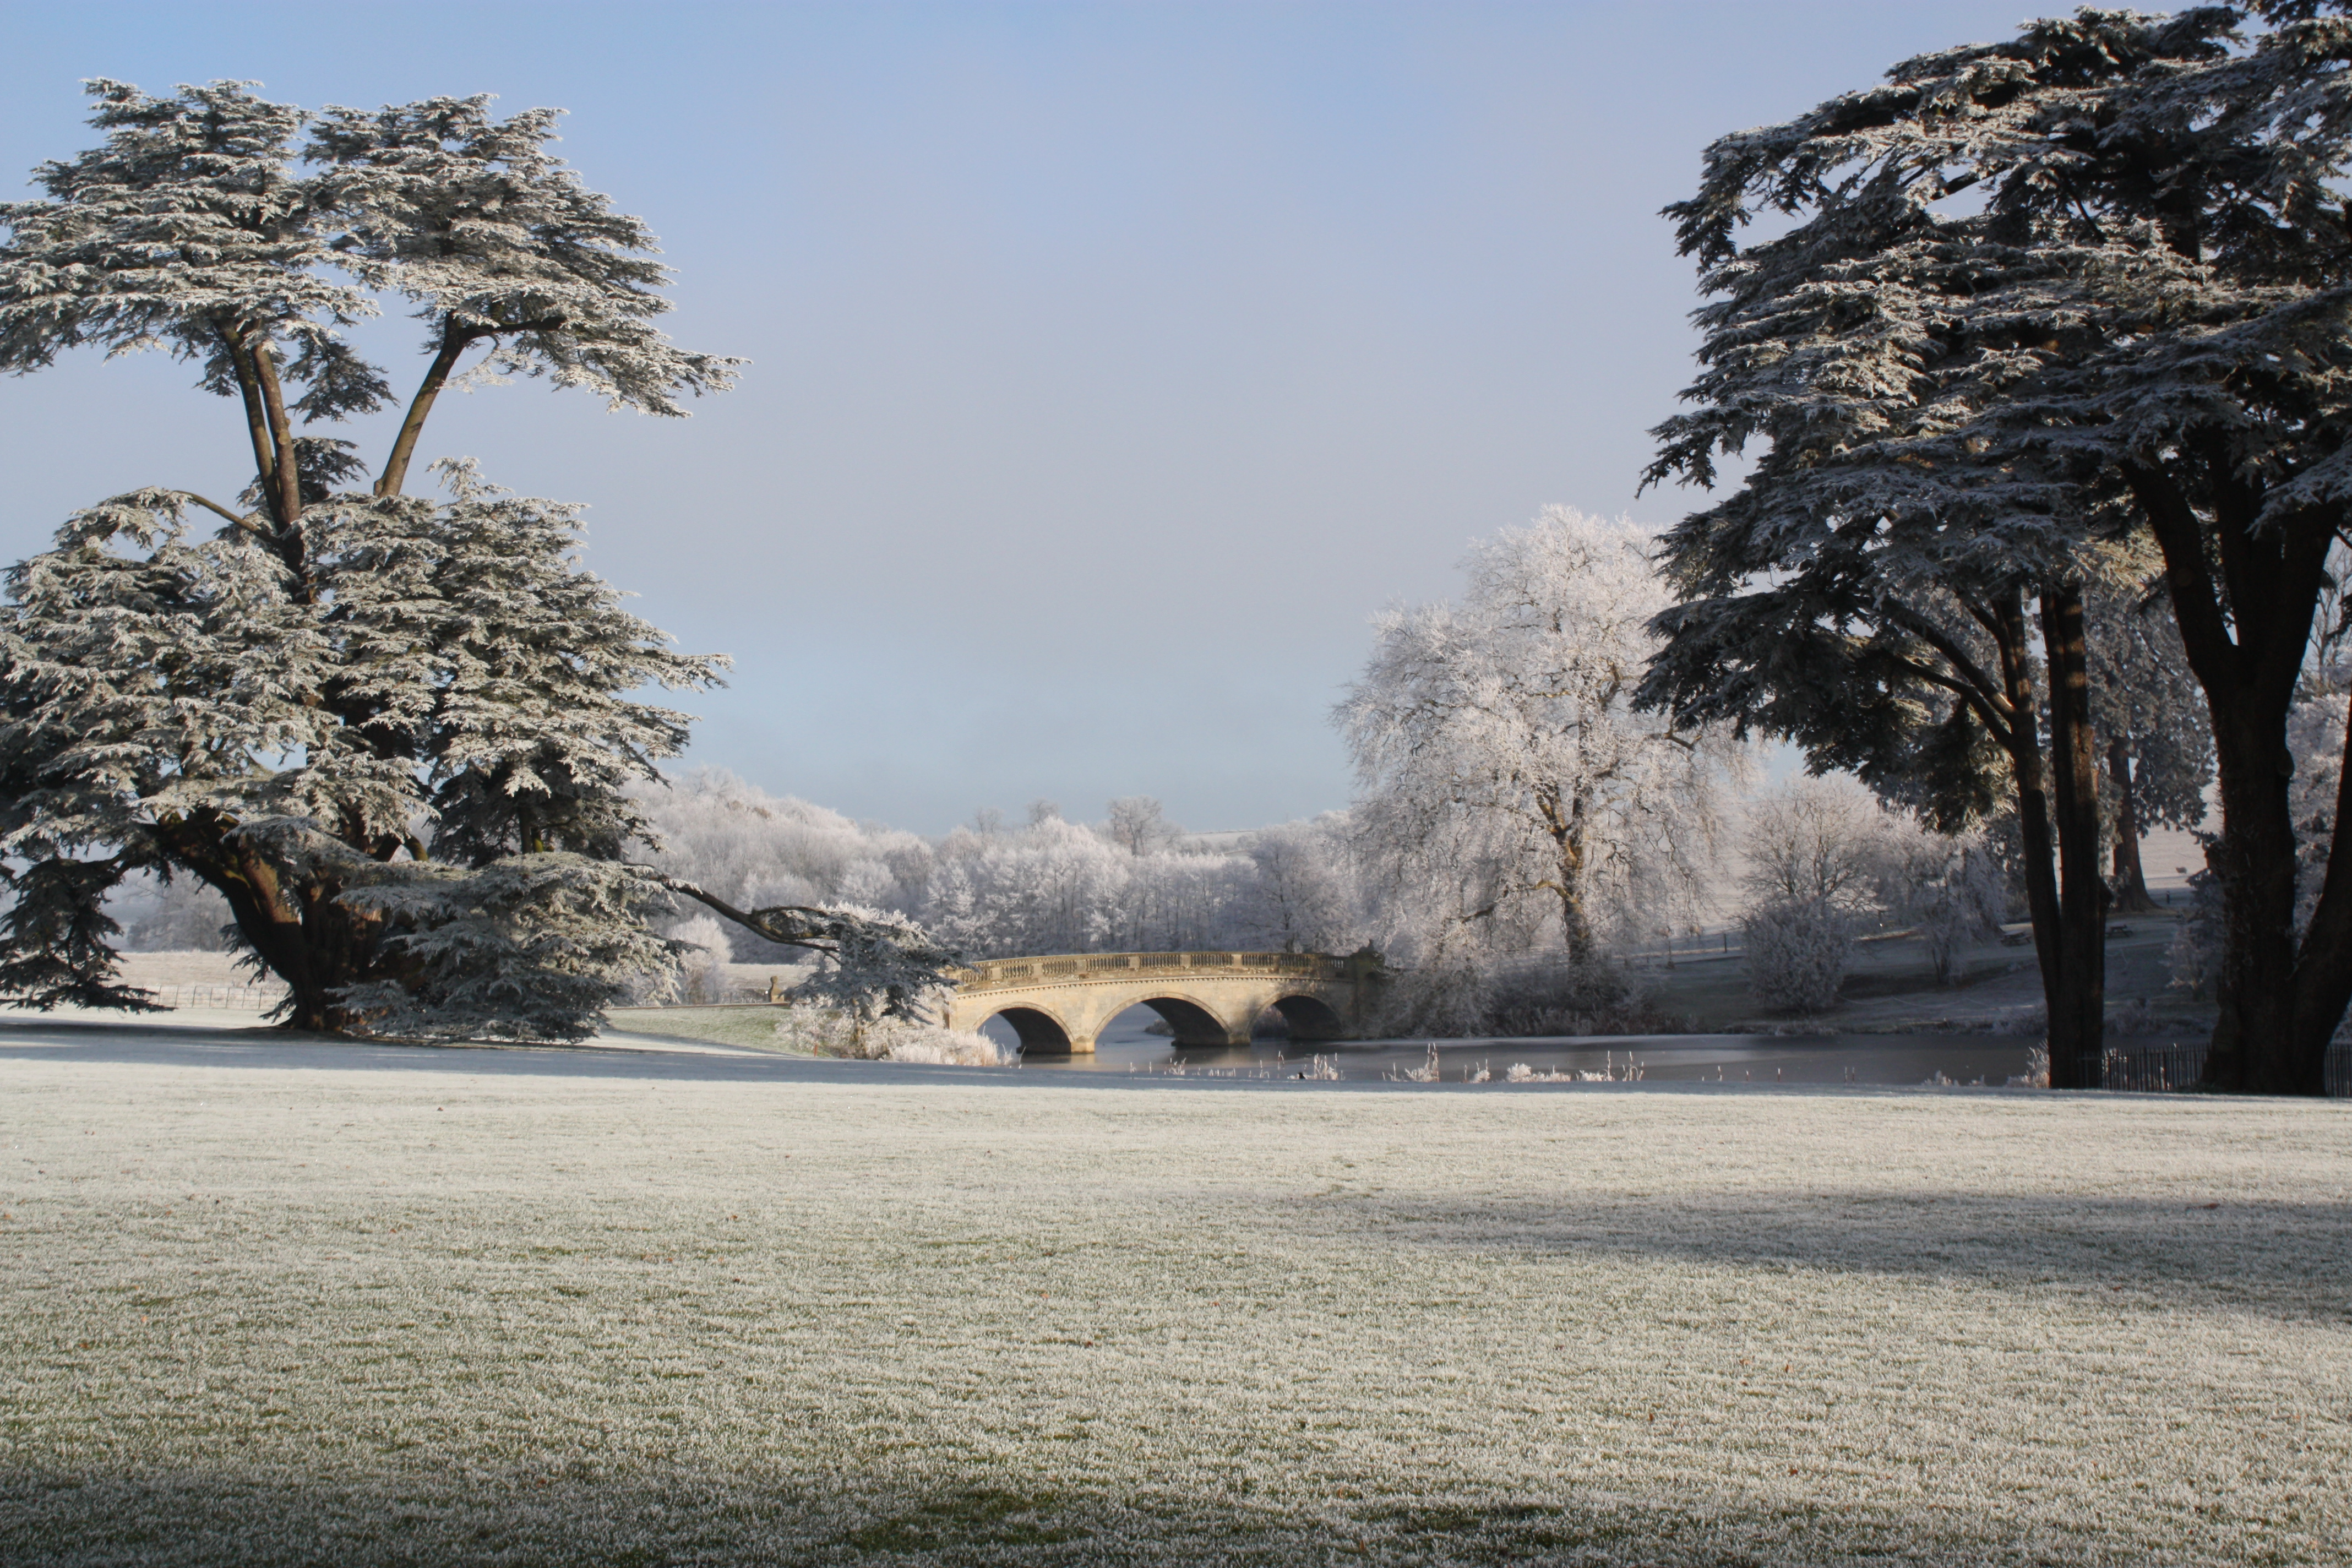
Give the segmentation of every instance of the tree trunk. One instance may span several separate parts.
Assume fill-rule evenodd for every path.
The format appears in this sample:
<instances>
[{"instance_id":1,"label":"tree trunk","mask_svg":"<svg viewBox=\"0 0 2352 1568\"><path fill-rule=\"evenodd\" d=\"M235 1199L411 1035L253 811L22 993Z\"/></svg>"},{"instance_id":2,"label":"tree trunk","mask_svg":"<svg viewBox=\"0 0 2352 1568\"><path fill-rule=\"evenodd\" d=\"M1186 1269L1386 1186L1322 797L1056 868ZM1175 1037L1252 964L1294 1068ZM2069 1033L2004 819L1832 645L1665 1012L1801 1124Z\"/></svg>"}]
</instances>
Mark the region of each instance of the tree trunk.
<instances>
[{"instance_id":1,"label":"tree trunk","mask_svg":"<svg viewBox=\"0 0 2352 1568\"><path fill-rule=\"evenodd\" d=\"M2189 665L2205 694L2215 741L2221 826L2206 856L2222 903L2223 952L2217 988L2219 1012L2202 1080L2210 1088L2253 1092L2321 1094L2326 1044L2352 990L2352 858L2332 855L2319 905L2329 919L2315 921L2298 954L2294 928L2297 843L2288 799L2294 763L2284 737L2341 514L2320 507L2275 518L2265 512L2266 491L2231 463L2226 447L2215 437L2181 474L2159 466L2127 463L2123 470L2165 555L2169 595Z\"/></svg>"},{"instance_id":2,"label":"tree trunk","mask_svg":"<svg viewBox=\"0 0 2352 1568\"><path fill-rule=\"evenodd\" d=\"M2290 1092L2309 1095L2326 1094L2326 1055L2352 1003L2352 714L2348 714L2346 744L2330 826L2332 837L2322 891L2298 955L2285 1066Z\"/></svg>"},{"instance_id":3,"label":"tree trunk","mask_svg":"<svg viewBox=\"0 0 2352 1568\"><path fill-rule=\"evenodd\" d=\"M2140 849L2140 830L2137 813L2130 749L2121 737L2110 741L2108 751L2108 773L2117 797L2112 878L2116 910L2142 913L2156 908L2146 885Z\"/></svg>"},{"instance_id":4,"label":"tree trunk","mask_svg":"<svg viewBox=\"0 0 2352 1568\"><path fill-rule=\"evenodd\" d=\"M380 497L400 494L425 420L469 340L459 332L454 321L444 316L441 344L406 412L373 493Z\"/></svg>"},{"instance_id":5,"label":"tree trunk","mask_svg":"<svg viewBox=\"0 0 2352 1568\"><path fill-rule=\"evenodd\" d=\"M2000 648L2003 695L2009 713L2005 742L2016 791L2029 906L2045 1005L2052 1088L2097 1087L2104 1019L2104 885L2098 874L2095 751L2089 727L2088 683L2079 590L2059 590L2042 595L2041 608L2050 687L2051 754L2045 762L2034 721L2038 708L2023 605L2014 594L1993 606L1986 623Z\"/></svg>"},{"instance_id":6,"label":"tree trunk","mask_svg":"<svg viewBox=\"0 0 2352 1568\"><path fill-rule=\"evenodd\" d=\"M2210 1087L2246 1092L2297 1093L2291 1047L2296 966L2293 931L2295 894L2295 844L2288 793L2293 761L2283 742L2284 714L2273 717L2252 702L2213 710L2222 831L2207 850L2207 862L2219 885L2225 934L2216 992L2220 1010L2203 1078Z\"/></svg>"},{"instance_id":7,"label":"tree trunk","mask_svg":"<svg viewBox=\"0 0 2352 1568\"><path fill-rule=\"evenodd\" d=\"M337 991L362 981L390 978L380 954L381 918L353 910L336 900L343 886L327 878L289 882L279 867L231 837L235 826L215 817L166 824L158 834L172 858L224 896L242 939L267 969L288 984L291 1006L282 1026L298 1031L344 1033L363 1020L336 998Z\"/></svg>"},{"instance_id":8,"label":"tree trunk","mask_svg":"<svg viewBox=\"0 0 2352 1568\"><path fill-rule=\"evenodd\" d=\"M1584 825L1588 819L1590 800L1581 795L1572 801L1562 801L1555 791L1542 790L1538 793L1538 807L1555 847L1556 884L1560 910L1564 942L1572 965L1581 969L1592 960L1593 947L1591 927L1584 896L1586 860Z\"/></svg>"},{"instance_id":9,"label":"tree trunk","mask_svg":"<svg viewBox=\"0 0 2352 1568\"><path fill-rule=\"evenodd\" d=\"M2107 890L2098 869L2095 738L2092 727L2082 595L2077 585L2044 593L2041 614L2048 663L2052 792L2059 859L2059 982L2050 1015L2053 1087L2096 1088L2102 1083L2101 1058L2104 1043L2104 948ZM2071 1053L2072 1065L2063 1083L2059 1075L2061 1053Z\"/></svg>"},{"instance_id":10,"label":"tree trunk","mask_svg":"<svg viewBox=\"0 0 2352 1568\"><path fill-rule=\"evenodd\" d=\"M1584 906L1580 876L1580 857L1564 849L1560 858L1560 876L1559 899L1564 941L1571 963L1580 968L1589 963L1592 956L1593 944L1590 920Z\"/></svg>"}]
</instances>

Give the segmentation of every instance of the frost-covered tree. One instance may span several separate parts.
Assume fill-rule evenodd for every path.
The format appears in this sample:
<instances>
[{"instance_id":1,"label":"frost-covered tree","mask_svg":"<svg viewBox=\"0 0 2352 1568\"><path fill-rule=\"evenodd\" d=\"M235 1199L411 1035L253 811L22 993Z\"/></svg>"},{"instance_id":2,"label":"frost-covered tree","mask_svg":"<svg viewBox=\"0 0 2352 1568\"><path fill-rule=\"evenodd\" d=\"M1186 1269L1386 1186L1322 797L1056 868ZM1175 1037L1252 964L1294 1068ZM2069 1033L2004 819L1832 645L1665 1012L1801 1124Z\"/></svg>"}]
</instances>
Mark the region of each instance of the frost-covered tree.
<instances>
[{"instance_id":1,"label":"frost-covered tree","mask_svg":"<svg viewBox=\"0 0 2352 1568\"><path fill-rule=\"evenodd\" d=\"M676 947L677 992L685 1002L715 1003L724 1001L728 987L728 966L733 959L732 942L727 927L714 916L703 913L672 925L667 934Z\"/></svg>"},{"instance_id":2,"label":"frost-covered tree","mask_svg":"<svg viewBox=\"0 0 2352 1568\"><path fill-rule=\"evenodd\" d=\"M1123 950L1244 949L1344 952L1362 943L1372 919L1360 904L1353 850L1343 815L1267 828L1229 851L1182 839L1137 855L1097 832L1042 813L1027 826L982 833L961 827L935 841L759 789L720 771L706 769L628 791L652 829L645 855L655 868L739 905L866 905L903 918L978 958ZM740 937L738 951L751 959L776 956Z\"/></svg>"},{"instance_id":3,"label":"frost-covered tree","mask_svg":"<svg viewBox=\"0 0 2352 1568\"><path fill-rule=\"evenodd\" d=\"M2323 1044L2352 994L2352 862L2333 867L2307 933L2294 934L2295 838L2283 772L2286 720L2345 517L2340 479L2351 248L2337 194L2352 119L2352 28L2334 3L2284 0L2158 16L2096 10L2029 26L2016 39L1922 57L1792 122L1728 136L1710 149L1700 195L1671 210L1711 292L1695 412L1665 425L1653 477L1713 482L1715 455L1761 440L1767 450L1738 493L1677 529L1668 556L1688 596L1652 693L1693 714L1738 715L1863 771L1928 778L1947 806L1983 794L1988 752L2006 762L2051 1016L2053 1083L2083 1083L2097 1052L2104 984L2096 771L2083 597L2101 540L2143 531L2163 552L2166 596L2212 726L2224 821L2210 857L2228 916L2220 1016L2208 1076L2220 1085L2317 1093ZM1743 247L1742 232L1764 209L1778 233Z\"/></svg>"},{"instance_id":4,"label":"frost-covered tree","mask_svg":"<svg viewBox=\"0 0 2352 1568\"><path fill-rule=\"evenodd\" d=\"M1950 984L1957 977L1958 954L1967 940L1997 932L2006 896L2004 880L1981 829L1947 835L1913 820L1895 822L1885 849L1880 895L1883 912L1911 926L1926 952L1939 984Z\"/></svg>"},{"instance_id":5,"label":"frost-covered tree","mask_svg":"<svg viewBox=\"0 0 2352 1568\"><path fill-rule=\"evenodd\" d=\"M1944 834L1902 811L1892 811L1850 777L1829 776L1796 779L1749 802L1746 814L1743 883L1751 899L1746 922L1751 943L1748 964L1759 998L1801 1011L1818 1010L1837 994L1858 921L1893 921L1912 927L1941 983L1950 983L1962 943L1995 929L2004 899L2002 878L1979 830Z\"/></svg>"},{"instance_id":6,"label":"frost-covered tree","mask_svg":"<svg viewBox=\"0 0 2352 1568\"><path fill-rule=\"evenodd\" d=\"M1476 546L1465 563L1469 583L1460 600L1382 614L1369 664L1334 715L1353 757L1360 793L1351 823L1392 904L1432 924L1422 942L1441 946L1466 932L1549 925L1572 964L1590 964L1605 938L1629 927L1648 931L1700 891L1714 859L1721 783L1738 759L1727 731L1635 711L1633 692L1659 640L1647 625L1666 601L1634 528L1556 507Z\"/></svg>"},{"instance_id":7,"label":"frost-covered tree","mask_svg":"<svg viewBox=\"0 0 2352 1568\"><path fill-rule=\"evenodd\" d=\"M1742 919L1743 959L1751 992L1759 1002L1774 1010L1807 1014L1822 1012L1834 1005L1850 962L1854 938L1853 914L1830 899L1816 897L1774 897L1753 905Z\"/></svg>"},{"instance_id":8,"label":"frost-covered tree","mask_svg":"<svg viewBox=\"0 0 2352 1568\"><path fill-rule=\"evenodd\" d=\"M671 950L646 924L680 892L719 908L703 890L629 864L624 850L647 826L625 792L684 742L686 718L637 694L709 684L722 661L681 654L578 563L575 508L502 494L462 463L445 464L442 500L404 492L425 419L452 377L521 373L598 392L614 406L677 415L677 395L724 388L737 363L675 349L648 323L667 309L649 235L546 153L550 111L493 121L480 98L312 116L224 82L162 98L94 83L101 145L35 172L43 198L0 206L0 368L26 374L73 348L160 349L195 365L201 388L234 401L255 480L234 505L154 482L73 515L47 550L9 570L0 619L0 992L34 1003L140 1006L148 999L117 982L107 892L138 873L193 878L224 897L247 956L287 982L296 1027L577 1037L635 978L667 966ZM338 489L364 471L350 444L302 432L389 402L388 376L356 355L341 333L387 297L405 300L425 324L429 362L372 487ZM769 935L859 959L877 942L856 920L814 909L726 911ZM933 949L892 949L875 983L894 999ZM207 533L190 525L199 509L226 524Z\"/></svg>"},{"instance_id":9,"label":"frost-covered tree","mask_svg":"<svg viewBox=\"0 0 2352 1568\"><path fill-rule=\"evenodd\" d=\"M1742 880L1758 900L1824 901L1854 910L1866 903L1883 872L1893 826L1884 807L1864 787L1848 777L1795 778L1748 801L1741 841L1745 865Z\"/></svg>"},{"instance_id":10,"label":"frost-covered tree","mask_svg":"<svg viewBox=\"0 0 2352 1568\"><path fill-rule=\"evenodd\" d=\"M455 466L447 499L351 497L313 501L297 521L304 574L244 528L195 531L176 492L137 492L74 516L53 548L12 568L0 610L1 753L16 783L5 808L11 888L0 985L36 1003L135 1004L111 979L102 895L131 871L169 869L221 893L247 952L289 985L293 1022L307 1028L424 1027L422 1008L470 1030L508 1016L518 1033L564 1033L580 1026L580 1002L665 959L642 919L666 899L617 861L638 821L617 791L683 742L685 718L630 695L649 682L688 688L711 679L715 660L680 655L572 558L577 525L571 509L500 495ZM487 965L499 975L491 992L476 992L470 976ZM626 929L590 937L608 919Z\"/></svg>"},{"instance_id":11,"label":"frost-covered tree","mask_svg":"<svg viewBox=\"0 0 2352 1568\"><path fill-rule=\"evenodd\" d=\"M1850 962L1855 928L1884 880L1892 826L1887 812L1866 788L1849 777L1795 778L1748 801L1744 815L1742 881L1749 900L1743 920L1746 966L1753 994L1769 1007L1797 1012L1820 1012L1833 1004Z\"/></svg>"},{"instance_id":12,"label":"frost-covered tree","mask_svg":"<svg viewBox=\"0 0 2352 1568\"><path fill-rule=\"evenodd\" d=\"M1139 795L1116 798L1109 803L1103 831L1111 841L1138 858L1179 837L1182 830L1165 819L1162 804L1153 797Z\"/></svg>"},{"instance_id":13,"label":"frost-covered tree","mask_svg":"<svg viewBox=\"0 0 2352 1568\"><path fill-rule=\"evenodd\" d=\"M990 956L1135 949L1150 951L1245 946L1251 937L1241 911L1255 868L1245 856L1181 847L1154 849L1137 855L1102 835L1058 818L1045 818L1022 830L986 837L961 830L941 842L920 910L926 926L977 955Z\"/></svg>"},{"instance_id":14,"label":"frost-covered tree","mask_svg":"<svg viewBox=\"0 0 2352 1568\"><path fill-rule=\"evenodd\" d=\"M1283 824L1251 834L1245 848L1256 875L1245 896L1246 921L1252 945L1290 952L1340 953L1355 950L1364 942L1367 926L1350 829L1344 814L1333 813L1309 821Z\"/></svg>"}]
</instances>

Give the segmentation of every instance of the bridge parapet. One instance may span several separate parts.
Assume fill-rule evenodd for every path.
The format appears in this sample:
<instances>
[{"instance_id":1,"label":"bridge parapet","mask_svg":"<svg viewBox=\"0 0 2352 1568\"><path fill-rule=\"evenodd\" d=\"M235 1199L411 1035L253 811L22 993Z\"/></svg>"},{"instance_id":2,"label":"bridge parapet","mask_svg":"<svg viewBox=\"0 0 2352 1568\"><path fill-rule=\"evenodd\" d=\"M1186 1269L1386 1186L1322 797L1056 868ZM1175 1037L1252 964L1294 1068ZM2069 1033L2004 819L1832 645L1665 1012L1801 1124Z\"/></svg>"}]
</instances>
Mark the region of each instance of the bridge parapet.
<instances>
[{"instance_id":1,"label":"bridge parapet","mask_svg":"<svg viewBox=\"0 0 2352 1568\"><path fill-rule=\"evenodd\" d=\"M1178 952L1100 953L990 960L950 973L961 990L1031 986L1081 979L1139 977L1147 973L1165 974L1179 972L1207 972L1226 977L1237 973L1256 973L1324 980L1341 979L1345 962L1322 954L1286 952Z\"/></svg>"}]
</instances>

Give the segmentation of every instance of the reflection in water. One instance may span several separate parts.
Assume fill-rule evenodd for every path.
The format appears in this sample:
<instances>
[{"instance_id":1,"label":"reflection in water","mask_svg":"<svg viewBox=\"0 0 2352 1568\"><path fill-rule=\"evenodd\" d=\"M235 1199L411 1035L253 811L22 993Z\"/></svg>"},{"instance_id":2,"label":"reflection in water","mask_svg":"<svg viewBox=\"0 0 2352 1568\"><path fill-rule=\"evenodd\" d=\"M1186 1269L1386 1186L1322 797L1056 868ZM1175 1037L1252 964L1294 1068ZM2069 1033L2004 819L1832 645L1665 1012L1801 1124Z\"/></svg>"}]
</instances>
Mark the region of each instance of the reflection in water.
<instances>
[{"instance_id":1,"label":"reflection in water","mask_svg":"<svg viewBox=\"0 0 2352 1568\"><path fill-rule=\"evenodd\" d=\"M1917 1084L1940 1075L1948 1082L1998 1084L2026 1071L2031 1038L1961 1034L1788 1036L1695 1035L1443 1040L1433 1043L1439 1082L1475 1080L1482 1068L1499 1085L1514 1065L1523 1064L1536 1074L1611 1073L1622 1079L1632 1066L1643 1080L1818 1084ZM1433 1043L1423 1038L1322 1044L1262 1039L1249 1048L1183 1047L1143 1030L1149 1016L1121 1018L1104 1030L1092 1056L1028 1054L1022 1062L1029 1069L1286 1077L1313 1073L1317 1058L1349 1080L1418 1078L1431 1061Z\"/></svg>"}]
</instances>

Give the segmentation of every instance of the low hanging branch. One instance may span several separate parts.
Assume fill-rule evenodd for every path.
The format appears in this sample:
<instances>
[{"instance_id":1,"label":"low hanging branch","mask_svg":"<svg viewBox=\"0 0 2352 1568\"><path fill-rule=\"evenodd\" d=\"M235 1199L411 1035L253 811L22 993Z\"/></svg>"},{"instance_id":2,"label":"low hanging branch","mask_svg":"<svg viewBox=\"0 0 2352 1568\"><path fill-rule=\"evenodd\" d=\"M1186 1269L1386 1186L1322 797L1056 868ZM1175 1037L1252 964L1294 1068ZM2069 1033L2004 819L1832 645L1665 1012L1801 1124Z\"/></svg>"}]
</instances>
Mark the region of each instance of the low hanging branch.
<instances>
[{"instance_id":1,"label":"low hanging branch","mask_svg":"<svg viewBox=\"0 0 2352 1568\"><path fill-rule=\"evenodd\" d=\"M793 990L796 999L843 1008L867 1021L880 1015L929 1022L929 997L954 986L953 972L966 964L962 953L934 940L915 922L887 911L852 907L774 906L746 911L686 880L641 865L630 868L674 893L694 900L765 940L817 952L833 962Z\"/></svg>"}]
</instances>

